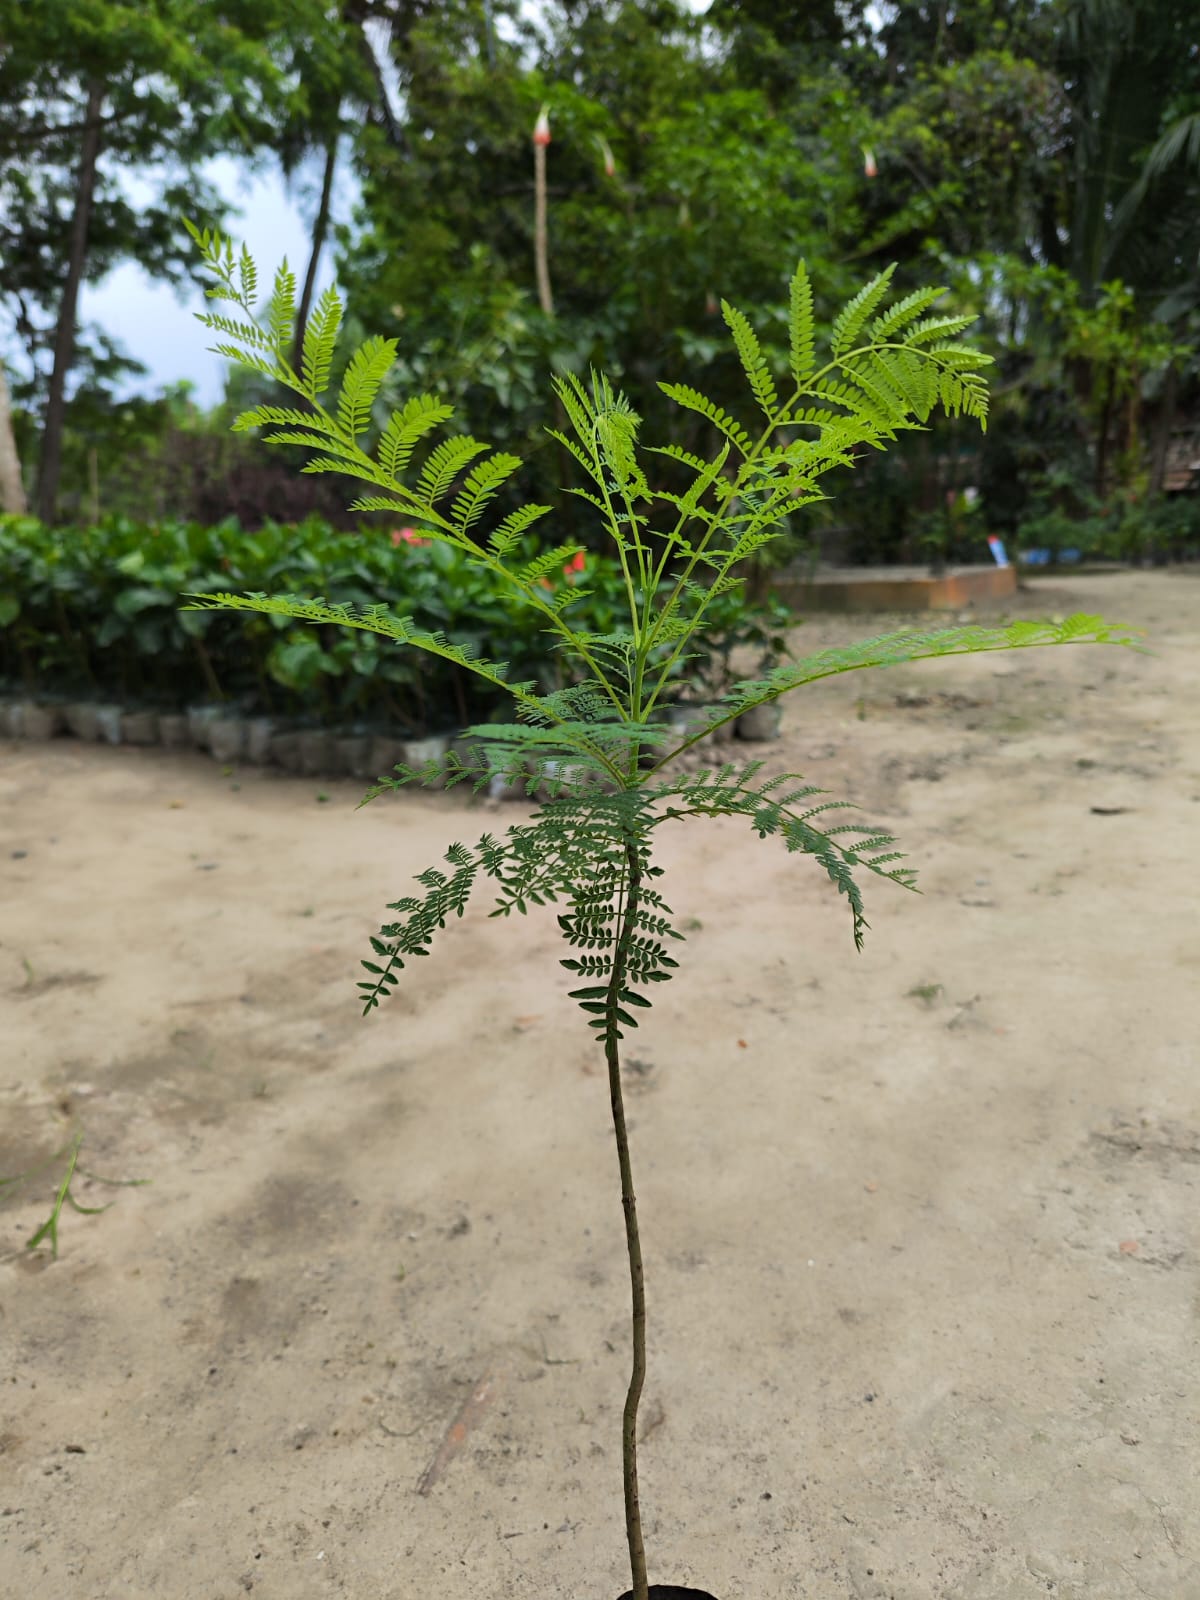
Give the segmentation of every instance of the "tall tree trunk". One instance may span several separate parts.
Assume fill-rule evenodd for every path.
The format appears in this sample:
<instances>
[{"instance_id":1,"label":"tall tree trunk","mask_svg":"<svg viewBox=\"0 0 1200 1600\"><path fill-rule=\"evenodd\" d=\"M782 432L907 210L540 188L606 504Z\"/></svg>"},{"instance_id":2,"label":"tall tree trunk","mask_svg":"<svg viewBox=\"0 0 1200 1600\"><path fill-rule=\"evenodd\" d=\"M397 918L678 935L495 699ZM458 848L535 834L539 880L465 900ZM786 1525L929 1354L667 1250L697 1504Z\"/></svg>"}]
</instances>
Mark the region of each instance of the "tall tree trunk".
<instances>
[{"instance_id":1,"label":"tall tree trunk","mask_svg":"<svg viewBox=\"0 0 1200 1600\"><path fill-rule=\"evenodd\" d=\"M1109 455L1109 434L1114 396L1115 384L1114 368L1110 365L1103 374L1104 396L1100 408L1096 444L1094 492L1103 501L1106 491Z\"/></svg>"},{"instance_id":2,"label":"tall tree trunk","mask_svg":"<svg viewBox=\"0 0 1200 1600\"><path fill-rule=\"evenodd\" d=\"M0 364L0 512L22 514L28 509L22 477L19 456L12 427L11 398L3 367Z\"/></svg>"},{"instance_id":3,"label":"tall tree trunk","mask_svg":"<svg viewBox=\"0 0 1200 1600\"><path fill-rule=\"evenodd\" d=\"M97 161L100 145L100 116L104 91L102 82L94 80L89 85L85 124L76 183L75 206L72 220L67 277L60 306L55 338L54 355L43 433L36 504L37 514L44 522L53 523L56 519L65 413L65 383L74 355L78 297L86 263L88 234L95 187Z\"/></svg>"},{"instance_id":4,"label":"tall tree trunk","mask_svg":"<svg viewBox=\"0 0 1200 1600\"><path fill-rule=\"evenodd\" d=\"M1168 368L1154 426L1149 487L1150 497L1158 497L1163 491L1171 431L1175 419L1178 384L1178 370L1173 360Z\"/></svg>"},{"instance_id":5,"label":"tall tree trunk","mask_svg":"<svg viewBox=\"0 0 1200 1600\"><path fill-rule=\"evenodd\" d=\"M376 95L373 105L368 108L368 117L373 116L382 127L392 146L406 156L412 155L404 129L398 121L392 108L387 84L379 58L364 25L369 19L369 8L361 4L346 7L345 19L359 25L361 46L365 62L375 83Z\"/></svg>"},{"instance_id":6,"label":"tall tree trunk","mask_svg":"<svg viewBox=\"0 0 1200 1600\"><path fill-rule=\"evenodd\" d=\"M301 369L304 337L311 307L319 261L327 236L330 213L332 188L337 162L339 133L336 125L326 147L322 186L319 205L313 228L310 254L296 319L295 343L292 364L298 373Z\"/></svg>"}]
</instances>

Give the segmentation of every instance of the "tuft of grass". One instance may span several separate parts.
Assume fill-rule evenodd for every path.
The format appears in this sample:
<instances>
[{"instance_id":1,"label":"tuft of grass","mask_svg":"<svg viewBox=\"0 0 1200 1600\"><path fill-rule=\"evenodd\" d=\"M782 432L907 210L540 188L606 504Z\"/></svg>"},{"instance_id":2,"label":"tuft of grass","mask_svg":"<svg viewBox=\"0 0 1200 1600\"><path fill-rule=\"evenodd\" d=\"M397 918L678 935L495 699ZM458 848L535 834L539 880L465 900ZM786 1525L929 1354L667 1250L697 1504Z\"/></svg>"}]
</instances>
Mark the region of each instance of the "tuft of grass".
<instances>
[{"instance_id":1,"label":"tuft of grass","mask_svg":"<svg viewBox=\"0 0 1200 1600\"><path fill-rule=\"evenodd\" d=\"M940 983L930 983L915 986L907 992L907 997L919 999L927 1006L932 1006L944 992L944 986Z\"/></svg>"},{"instance_id":2,"label":"tuft of grass","mask_svg":"<svg viewBox=\"0 0 1200 1600\"><path fill-rule=\"evenodd\" d=\"M87 1172L77 1164L84 1138L83 1131L78 1131L66 1146L62 1147L45 1161L12 1177L0 1179L0 1188L19 1185L52 1162L66 1159L65 1172L56 1190L49 1216L25 1242L25 1249L36 1251L44 1242L49 1244L52 1261L58 1258L58 1232L64 1205L83 1215L96 1215L108 1209L112 1202L98 1207L86 1207L75 1198L71 1188L77 1175L94 1182L113 1187L143 1186L152 1180L146 1179L109 1179Z\"/></svg>"}]
</instances>

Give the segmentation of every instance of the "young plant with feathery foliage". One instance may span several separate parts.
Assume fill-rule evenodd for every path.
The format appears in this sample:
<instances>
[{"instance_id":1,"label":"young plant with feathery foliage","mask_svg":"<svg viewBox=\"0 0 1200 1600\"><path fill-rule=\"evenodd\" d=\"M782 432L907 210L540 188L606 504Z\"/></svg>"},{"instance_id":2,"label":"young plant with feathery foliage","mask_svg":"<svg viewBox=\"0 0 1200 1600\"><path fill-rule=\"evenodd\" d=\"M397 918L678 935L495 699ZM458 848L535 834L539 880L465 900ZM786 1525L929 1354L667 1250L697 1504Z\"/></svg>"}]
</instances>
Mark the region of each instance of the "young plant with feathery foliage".
<instances>
[{"instance_id":1,"label":"young plant with feathery foliage","mask_svg":"<svg viewBox=\"0 0 1200 1600\"><path fill-rule=\"evenodd\" d=\"M788 371L775 374L749 321L727 302L721 306L757 414L735 418L688 384L661 384L668 397L709 422L713 444L708 454L642 443L639 416L602 373L553 381L567 429L549 431L577 462L585 483L567 491L589 502L620 561L629 616L620 630L600 635L572 628L570 613L587 580L547 590L541 579L581 555L578 543L550 544L533 561L516 558L526 533L553 513L548 505L528 504L497 519L488 513L522 461L462 433L443 433L453 409L431 394L414 395L388 417L368 451L376 398L396 356L396 341L371 337L352 355L337 397L325 399L343 309L335 290L327 289L307 325L299 371L290 362L296 282L284 263L260 317L255 263L220 235L188 225L214 283L208 295L235 308L200 317L220 338L215 351L270 378L299 397L300 406L260 405L240 416L234 426L312 452L305 471L346 474L368 486L351 508L398 515L489 569L542 618L578 681L551 694L382 606L354 610L315 598L217 593L191 596L193 607L238 609L360 629L451 662L511 695L515 720L467 730L483 744L484 760L397 768L365 796L410 783L519 783L547 798L528 820L447 851L444 864L419 874L420 892L392 903L360 985L368 1013L394 989L409 958L428 954L434 935L463 910L481 875L495 885L497 917L552 903L571 953L561 963L580 985L570 991L605 1051L632 1282L632 1371L623 1414L623 1472L633 1600L647 1600L648 1584L638 1492L636 1426L645 1368L645 1302L638 1222L621 1086L620 1044L650 1008L654 987L675 975L679 940L652 855L657 829L682 817L738 816L794 853L812 856L849 903L856 946L866 930L860 880L865 873L912 888L893 837L844 819L848 807L792 774L766 776L761 762L729 763L696 774L671 770L674 758L734 718L803 685L849 671L977 652L1084 643L1132 644L1128 630L1082 614L1061 622L898 631L787 663L731 686L698 730L677 738L656 717L672 674L703 642L711 600L741 582L738 568L781 533L788 512L822 497L825 475L927 421L936 407L987 423L986 358L960 340L972 318L935 312L940 289L920 290L887 305L891 268L870 280L836 316L824 360L818 358L812 289L802 262L790 283ZM657 457L671 488L651 478L648 455Z\"/></svg>"}]
</instances>

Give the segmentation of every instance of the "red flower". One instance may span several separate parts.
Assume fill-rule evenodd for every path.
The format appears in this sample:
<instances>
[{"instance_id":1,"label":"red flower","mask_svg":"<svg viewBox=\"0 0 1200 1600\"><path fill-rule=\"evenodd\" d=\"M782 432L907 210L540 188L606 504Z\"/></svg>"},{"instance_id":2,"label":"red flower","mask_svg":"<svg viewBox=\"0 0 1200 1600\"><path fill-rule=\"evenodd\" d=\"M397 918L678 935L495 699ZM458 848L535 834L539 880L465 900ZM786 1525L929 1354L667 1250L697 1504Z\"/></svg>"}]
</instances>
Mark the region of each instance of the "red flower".
<instances>
[{"instance_id":1,"label":"red flower","mask_svg":"<svg viewBox=\"0 0 1200 1600\"><path fill-rule=\"evenodd\" d=\"M405 527L400 529L393 529L390 536L392 544L398 547L402 542L412 546L425 546L432 542L429 538L418 535L414 527Z\"/></svg>"},{"instance_id":2,"label":"red flower","mask_svg":"<svg viewBox=\"0 0 1200 1600\"><path fill-rule=\"evenodd\" d=\"M577 552L563 567L563 572L570 583L574 581L573 575L584 572L586 568L586 555L582 550ZM543 576L538 579L539 584L544 588L552 591L554 586L549 577Z\"/></svg>"}]
</instances>

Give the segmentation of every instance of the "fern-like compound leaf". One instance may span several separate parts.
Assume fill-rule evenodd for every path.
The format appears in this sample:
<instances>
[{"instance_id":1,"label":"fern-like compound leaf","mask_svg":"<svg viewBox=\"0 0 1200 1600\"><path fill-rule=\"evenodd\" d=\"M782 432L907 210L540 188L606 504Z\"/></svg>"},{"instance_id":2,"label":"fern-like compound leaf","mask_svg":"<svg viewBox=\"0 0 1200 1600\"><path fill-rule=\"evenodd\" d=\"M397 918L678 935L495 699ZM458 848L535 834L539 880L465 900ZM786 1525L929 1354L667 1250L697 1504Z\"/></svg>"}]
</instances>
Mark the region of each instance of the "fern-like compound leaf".
<instances>
[{"instance_id":1,"label":"fern-like compound leaf","mask_svg":"<svg viewBox=\"0 0 1200 1600\"><path fill-rule=\"evenodd\" d=\"M268 351L274 348L272 338L268 332L255 324L242 321L216 313L201 313L198 318L203 325L215 332L236 340L251 349Z\"/></svg>"},{"instance_id":2,"label":"fern-like compound leaf","mask_svg":"<svg viewBox=\"0 0 1200 1600\"><path fill-rule=\"evenodd\" d=\"M530 586L569 561L583 549L576 540L544 550L521 568L518 574L518 581L525 586Z\"/></svg>"},{"instance_id":3,"label":"fern-like compound leaf","mask_svg":"<svg viewBox=\"0 0 1200 1600\"><path fill-rule=\"evenodd\" d=\"M647 788L657 807L657 821L689 815L738 815L746 817L760 838L779 834L789 852L801 852L814 856L851 907L854 944L861 949L866 927L861 891L853 872L857 866L905 887L913 887L913 873L890 864L900 858L899 853L865 859L863 851L895 843L891 836L878 834L877 830L848 823L827 831L814 826L812 819L827 811L853 809L849 802L829 801L798 814L792 808L796 801L821 792L791 773L764 782L756 782L762 763L752 763L741 769L727 763L716 775L706 772ZM771 792L782 782L800 781L801 789L781 798ZM839 835L859 843L844 843Z\"/></svg>"},{"instance_id":4,"label":"fern-like compound leaf","mask_svg":"<svg viewBox=\"0 0 1200 1600\"><path fill-rule=\"evenodd\" d=\"M823 496L823 475L928 419L936 405L987 422L985 359L959 341L972 318L932 312L940 291L920 289L885 307L891 268L863 287L834 319L829 364L817 371L813 292L802 262L790 280L787 360L796 391L782 406L760 341L747 319L728 303L723 308L738 356L767 426L758 439L714 401L684 382L659 385L667 397L703 418L720 437L718 450L701 453L670 444L656 450L691 474L685 482L651 490L641 464L640 418L602 372L555 380L567 427L551 433L584 471L584 486L569 489L597 511L621 558L630 606L628 625L607 633L574 631L564 614L587 593L580 586L542 583L581 548L577 541L531 552L525 537L551 508L522 506L486 535L484 521L520 463L468 436L434 437L453 409L433 394L410 397L385 421L373 458L361 446L395 355L395 341L369 338L351 359L333 415L322 407L342 313L337 295L327 290L309 318L298 374L290 368L296 281L283 263L264 319L256 314L257 276L253 261L219 234L189 226L223 308L201 316L227 357L304 396L312 410L264 404L241 414L238 429L269 428L269 441L313 451L305 471L342 473L371 485L353 507L404 515L498 574L558 637L563 687L509 682L506 667L380 606L357 608L286 595L208 593L189 597L192 608L255 611L273 618L361 629L451 662L512 697L517 721L476 726L447 760L399 766L366 796L412 783L521 785L539 808L500 838L485 833L472 849L457 843L397 902L372 945L362 990L368 1011L393 990L406 963L429 952L434 935L463 912L481 877L493 884L497 917L555 905L576 1000L598 1038L621 1037L651 1004L647 993L677 970L672 948L681 936L660 893L651 849L658 826L683 817L742 816L755 833L815 859L850 906L856 944L866 929L860 884L868 874L911 888L913 876L886 830L846 816L846 806L795 774L767 775L758 761L680 777L667 773L672 758L731 719L808 682L846 671L976 651L1086 642L1133 645L1130 631L1082 614L1063 623L902 631L790 662L734 685L687 736L655 719L670 680L695 660L707 606L743 581L739 565L778 535L791 508ZM414 484L405 481L419 446L426 450ZM650 513L664 509L665 528L652 527Z\"/></svg>"},{"instance_id":5,"label":"fern-like compound leaf","mask_svg":"<svg viewBox=\"0 0 1200 1600\"><path fill-rule=\"evenodd\" d=\"M977 319L970 315L943 315L922 320L906 332L903 342L910 347L916 347L928 344L936 340L954 338L971 326Z\"/></svg>"},{"instance_id":6,"label":"fern-like compound leaf","mask_svg":"<svg viewBox=\"0 0 1200 1600\"><path fill-rule=\"evenodd\" d=\"M468 435L450 438L435 446L424 461L416 486L416 493L431 506L448 492L455 480L471 462L487 450L487 446Z\"/></svg>"},{"instance_id":7,"label":"fern-like compound leaf","mask_svg":"<svg viewBox=\"0 0 1200 1600\"><path fill-rule=\"evenodd\" d=\"M1137 647L1137 631L1089 614L1079 614L1060 622L1021 622L999 627L972 625L936 630L901 630L846 646L833 648L780 666L765 678L740 682L734 685L721 703L733 712L763 703L803 684L850 671L964 654L1083 643L1096 643Z\"/></svg>"},{"instance_id":8,"label":"fern-like compound leaf","mask_svg":"<svg viewBox=\"0 0 1200 1600\"><path fill-rule=\"evenodd\" d=\"M451 518L461 534L466 535L478 520L503 485L522 464L520 457L497 452L488 457L472 470L451 507Z\"/></svg>"},{"instance_id":9,"label":"fern-like compound leaf","mask_svg":"<svg viewBox=\"0 0 1200 1600\"><path fill-rule=\"evenodd\" d=\"M903 297L875 319L870 326L870 337L872 342L879 343L892 339L946 293L944 286L915 291Z\"/></svg>"},{"instance_id":10,"label":"fern-like compound leaf","mask_svg":"<svg viewBox=\"0 0 1200 1600\"><path fill-rule=\"evenodd\" d=\"M529 504L508 515L495 528L489 540L489 547L493 554L501 560L517 546L523 537L534 524L549 513L553 508L545 505Z\"/></svg>"},{"instance_id":11,"label":"fern-like compound leaf","mask_svg":"<svg viewBox=\"0 0 1200 1600\"><path fill-rule=\"evenodd\" d=\"M852 348L864 326L886 293L895 270L894 263L875 277L857 293L835 319L831 337L831 351L834 356L840 355Z\"/></svg>"},{"instance_id":12,"label":"fern-like compound leaf","mask_svg":"<svg viewBox=\"0 0 1200 1600\"><path fill-rule=\"evenodd\" d=\"M361 475L362 459L358 452L343 444L339 437L292 429L264 435L264 442L294 444L333 452L345 465L338 470L351 470L357 475ZM370 474L372 482L375 474Z\"/></svg>"},{"instance_id":13,"label":"fern-like compound leaf","mask_svg":"<svg viewBox=\"0 0 1200 1600\"><path fill-rule=\"evenodd\" d=\"M722 300L721 307L724 319L732 334L739 359L758 404L769 421L774 421L779 405L775 385L756 334L746 316L726 301Z\"/></svg>"},{"instance_id":14,"label":"fern-like compound leaf","mask_svg":"<svg viewBox=\"0 0 1200 1600\"><path fill-rule=\"evenodd\" d=\"M802 387L815 368L815 325L812 289L804 262L800 261L790 281L789 290L789 361L791 373L798 387Z\"/></svg>"},{"instance_id":15,"label":"fern-like compound leaf","mask_svg":"<svg viewBox=\"0 0 1200 1600\"><path fill-rule=\"evenodd\" d=\"M752 441L746 431L718 405L690 386L684 384L660 382L658 386L663 393L685 408L704 416L727 437L742 454L748 454L752 448Z\"/></svg>"},{"instance_id":16,"label":"fern-like compound leaf","mask_svg":"<svg viewBox=\"0 0 1200 1600\"><path fill-rule=\"evenodd\" d=\"M290 270L285 259L277 270L274 282L273 292L268 311L268 328L272 347L278 351L287 347L295 326L295 276Z\"/></svg>"},{"instance_id":17,"label":"fern-like compound leaf","mask_svg":"<svg viewBox=\"0 0 1200 1600\"><path fill-rule=\"evenodd\" d=\"M184 610L240 610L290 618L311 623L323 623L369 631L399 644L404 644L454 663L498 688L504 689L519 702L538 705L528 686L508 681L506 664L486 661L465 646L452 643L443 634L418 628L411 617L396 617L380 605L361 608L290 596L242 595L224 592L187 594Z\"/></svg>"},{"instance_id":18,"label":"fern-like compound leaf","mask_svg":"<svg viewBox=\"0 0 1200 1600\"><path fill-rule=\"evenodd\" d=\"M335 289L331 285L324 290L311 314L305 327L302 352L301 374L311 396L315 398L324 393L329 384L331 365L342 321L343 309L342 303Z\"/></svg>"},{"instance_id":19,"label":"fern-like compound leaf","mask_svg":"<svg viewBox=\"0 0 1200 1600\"><path fill-rule=\"evenodd\" d=\"M239 278L240 298L246 306L252 307L257 299L257 269L247 245L243 242L239 259Z\"/></svg>"},{"instance_id":20,"label":"fern-like compound leaf","mask_svg":"<svg viewBox=\"0 0 1200 1600\"><path fill-rule=\"evenodd\" d=\"M209 347L210 351L240 365L277 380L283 376L282 372L277 361L255 352L242 349L236 346L220 343Z\"/></svg>"},{"instance_id":21,"label":"fern-like compound leaf","mask_svg":"<svg viewBox=\"0 0 1200 1600\"><path fill-rule=\"evenodd\" d=\"M454 408L433 395L427 393L411 397L400 410L393 412L380 437L378 448L379 465L386 477L394 479L406 470L416 446L422 439L454 415Z\"/></svg>"},{"instance_id":22,"label":"fern-like compound leaf","mask_svg":"<svg viewBox=\"0 0 1200 1600\"><path fill-rule=\"evenodd\" d=\"M338 421L351 439L357 438L369 428L373 406L384 380L394 364L397 347L397 340L371 337L352 356L343 380L337 408Z\"/></svg>"},{"instance_id":23,"label":"fern-like compound leaf","mask_svg":"<svg viewBox=\"0 0 1200 1600\"><path fill-rule=\"evenodd\" d=\"M321 449L346 448L335 423L325 414L318 410L308 410L270 405L261 405L239 414L233 424L233 431L243 431L262 426L294 426L319 431L322 436L320 440Z\"/></svg>"}]
</instances>

